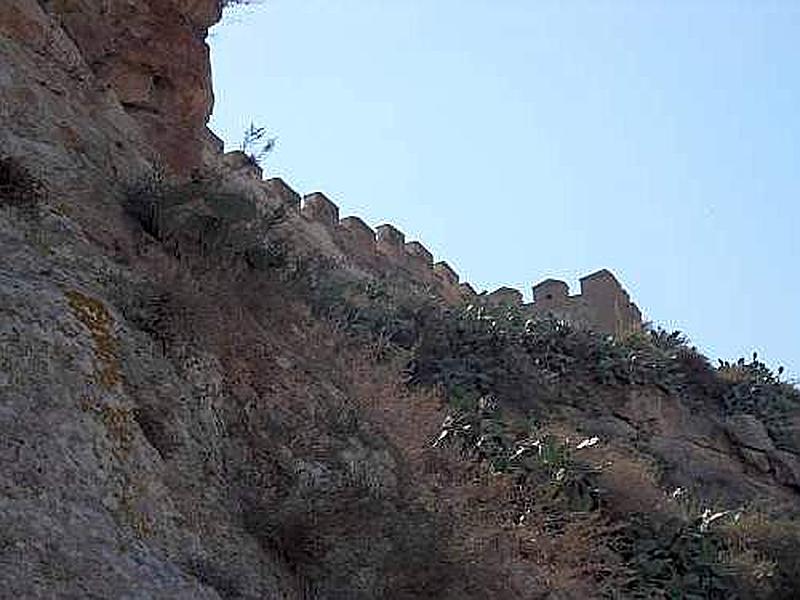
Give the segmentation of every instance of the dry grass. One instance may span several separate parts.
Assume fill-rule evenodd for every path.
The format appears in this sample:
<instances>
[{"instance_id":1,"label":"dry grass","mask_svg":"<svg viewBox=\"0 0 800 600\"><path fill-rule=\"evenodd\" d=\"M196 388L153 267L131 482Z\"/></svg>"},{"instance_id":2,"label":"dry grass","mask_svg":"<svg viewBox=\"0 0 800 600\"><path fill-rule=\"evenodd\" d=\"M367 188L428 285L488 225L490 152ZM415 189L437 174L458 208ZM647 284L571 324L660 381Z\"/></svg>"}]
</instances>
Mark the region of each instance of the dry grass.
<instances>
[{"instance_id":1,"label":"dry grass","mask_svg":"<svg viewBox=\"0 0 800 600\"><path fill-rule=\"evenodd\" d=\"M435 532L446 540L439 560L462 567L469 584L485 591L484 597L513 598L560 597L619 597L627 582L638 576L622 558L615 544L630 514L666 516L676 511L666 491L659 488L656 465L631 448L605 441L576 455L576 460L599 471L599 483L604 491L599 511L578 513L539 490L519 487L510 475L493 475L485 465L467 462L454 451L431 448L447 411L442 393L436 389L408 386L404 369L409 355L387 352L382 341L355 340L333 324L313 318L302 297L265 274L193 269L191 257L183 257L182 272L164 269L162 264L152 262L152 279L163 277L161 284L169 293L168 322L161 322L168 342L173 348L196 346L220 358L230 405L225 410L226 426L244 447L243 456L275 487L258 498L264 513L279 510L281 467L270 462L281 443L296 457L323 463L330 458L331 441L356 436L388 443L396 463L402 500L446 524ZM282 541L298 540L299 561L319 562L315 527L329 527L329 536L345 526L341 538L356 534L360 523L351 514L337 522L311 523L304 512L286 518ZM731 535L731 552L726 562L751 579L773 580L769 573L775 561L758 545ZM552 433L575 444L582 438L574 426L567 423L552 427ZM83 321L91 331L107 321L98 313L83 309ZM749 534L758 537L769 533L753 527ZM353 495L370 493L354 484ZM257 519L252 530L264 529ZM309 544L309 556L299 552Z\"/></svg>"},{"instance_id":2,"label":"dry grass","mask_svg":"<svg viewBox=\"0 0 800 600\"><path fill-rule=\"evenodd\" d=\"M726 540L726 550L721 559L737 574L744 585L748 586L747 594L753 597L793 598L800 587L800 523L795 519L784 518L759 511L744 512L738 518L725 521L718 529L719 534Z\"/></svg>"},{"instance_id":3,"label":"dry grass","mask_svg":"<svg viewBox=\"0 0 800 600\"><path fill-rule=\"evenodd\" d=\"M598 589L619 587L628 574L620 559L608 546L615 527L605 514L591 513L568 515L545 503L529 503L536 491L518 489L511 476L492 474L486 466L464 461L455 451L430 448L447 411L441 393L427 388L408 389L397 365L375 365L366 358L351 358L348 370L357 382L358 397L368 418L378 424L401 452L411 471L415 493L428 510L448 516L456 528L450 543L451 559L475 568L476 577L486 580L496 578L498 597L532 598L544 589L561 597L598 597ZM656 497L661 498L650 475L645 475L640 465L617 450L605 449L592 458L598 464L613 464L607 473L624 488L625 478L633 474L642 482L635 489L631 505L653 507L649 503ZM581 438L572 430L573 441ZM566 429L557 430L563 437Z\"/></svg>"}]
</instances>

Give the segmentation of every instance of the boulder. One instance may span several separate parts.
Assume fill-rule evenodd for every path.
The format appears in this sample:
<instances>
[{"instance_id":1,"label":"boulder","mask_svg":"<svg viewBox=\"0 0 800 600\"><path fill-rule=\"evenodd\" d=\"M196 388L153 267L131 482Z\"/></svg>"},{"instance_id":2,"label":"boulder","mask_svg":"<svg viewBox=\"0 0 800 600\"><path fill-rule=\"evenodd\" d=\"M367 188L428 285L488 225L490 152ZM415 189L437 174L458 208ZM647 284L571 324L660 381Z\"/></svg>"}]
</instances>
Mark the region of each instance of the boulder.
<instances>
[{"instance_id":1,"label":"boulder","mask_svg":"<svg viewBox=\"0 0 800 600\"><path fill-rule=\"evenodd\" d=\"M773 467L776 480L785 485L800 489L800 459L795 455L791 453L783 451L776 451L769 456Z\"/></svg>"},{"instance_id":2,"label":"boulder","mask_svg":"<svg viewBox=\"0 0 800 600\"><path fill-rule=\"evenodd\" d=\"M725 423L725 429L732 442L737 446L764 452L773 451L775 448L772 440L765 426L758 418L753 415L747 414L738 414L728 418Z\"/></svg>"}]
</instances>

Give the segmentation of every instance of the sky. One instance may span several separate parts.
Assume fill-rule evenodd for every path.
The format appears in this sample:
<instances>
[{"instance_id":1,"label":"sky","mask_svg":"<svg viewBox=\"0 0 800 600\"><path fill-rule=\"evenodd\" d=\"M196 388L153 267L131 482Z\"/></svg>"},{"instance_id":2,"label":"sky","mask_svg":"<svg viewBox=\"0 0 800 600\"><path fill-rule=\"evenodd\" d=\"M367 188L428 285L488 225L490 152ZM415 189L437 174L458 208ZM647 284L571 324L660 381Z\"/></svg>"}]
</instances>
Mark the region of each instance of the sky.
<instances>
[{"instance_id":1,"label":"sky","mask_svg":"<svg viewBox=\"0 0 800 600\"><path fill-rule=\"evenodd\" d=\"M279 138L265 165L266 177L280 176L301 194L322 191L340 206L341 216L358 215L371 225L390 222L425 245L480 291L510 285L530 294L531 285L547 277L563 278L577 294L579 277L604 267L613 271L652 323L684 332L710 359L748 357L755 351L772 366L784 365L792 378L800 374L800 1L686 1L380 0L266 0L257 6L230 10L209 35L216 102L210 126L234 150L251 121Z\"/></svg>"}]
</instances>

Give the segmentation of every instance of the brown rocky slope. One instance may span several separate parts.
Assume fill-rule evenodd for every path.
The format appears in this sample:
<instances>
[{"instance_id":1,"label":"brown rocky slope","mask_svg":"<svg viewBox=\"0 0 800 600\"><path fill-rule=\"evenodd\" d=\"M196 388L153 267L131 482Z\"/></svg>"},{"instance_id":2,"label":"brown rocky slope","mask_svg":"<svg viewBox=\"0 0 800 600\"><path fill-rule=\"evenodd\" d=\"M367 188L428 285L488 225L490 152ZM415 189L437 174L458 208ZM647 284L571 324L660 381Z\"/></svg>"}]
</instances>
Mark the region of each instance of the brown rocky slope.
<instances>
[{"instance_id":1,"label":"brown rocky slope","mask_svg":"<svg viewBox=\"0 0 800 600\"><path fill-rule=\"evenodd\" d=\"M656 332L617 342L549 320L528 321L502 309L454 308L391 273L375 279L339 266L311 234L209 154L205 126L212 102L205 31L220 15L217 1L7 0L0 15L0 344L0 579L4 596L26 598L346 598L795 597L800 574L796 556L800 481L800 412L797 392L755 360L714 368L682 341Z\"/></svg>"}]
</instances>

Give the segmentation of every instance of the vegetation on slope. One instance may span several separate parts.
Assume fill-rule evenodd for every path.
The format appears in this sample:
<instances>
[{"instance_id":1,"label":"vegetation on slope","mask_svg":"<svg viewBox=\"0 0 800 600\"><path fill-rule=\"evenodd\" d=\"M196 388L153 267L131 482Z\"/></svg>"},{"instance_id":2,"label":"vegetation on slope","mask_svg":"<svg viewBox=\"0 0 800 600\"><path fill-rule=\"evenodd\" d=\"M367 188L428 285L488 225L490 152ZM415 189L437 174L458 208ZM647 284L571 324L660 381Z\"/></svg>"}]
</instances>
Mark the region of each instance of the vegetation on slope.
<instances>
[{"instance_id":1,"label":"vegetation on slope","mask_svg":"<svg viewBox=\"0 0 800 600\"><path fill-rule=\"evenodd\" d=\"M226 272L243 274L229 285L240 298L234 302L259 312L246 298L274 288L259 287L254 281L278 283L283 297L302 304L349 349L339 348L340 356L368 348L369 369L385 377L404 376L405 395L421 389L444 399L449 407L437 438L427 441L438 453L450 448L464 459L464 470L490 475L491 485L504 490L490 509L497 530L514 542L512 554L540 576L540 584L568 592L586 588L601 597L652 598L791 597L800 584L800 567L790 548L799 540L797 515L777 504L773 510L714 494L701 477L682 471L673 458L647 439L648 430L634 424L632 436L592 435L592 421L620 413L632 393L673 401L689 414L715 427L731 416L750 415L763 424L779 450L800 454L791 419L800 414L800 392L756 358L712 366L681 334L649 329L620 341L552 319L524 319L515 309L448 308L428 291L394 276L382 280L358 278L323 261L299 256L280 235L281 212L256 213L251 201L228 194L212 180L202 179L176 187L158 178L132 188L126 207L144 231L178 258L225 266ZM253 523L270 541L286 548L288 561L308 566L318 559L288 551L309 535L310 515L292 517L292 533L280 533L273 521ZM162 335L179 308L174 306L155 315L146 305L134 318L154 335ZM678 476L691 483L691 490L673 485ZM630 489L626 476L642 481L640 489ZM657 501L645 509L634 495ZM550 561L552 574L545 576L542 560ZM760 482L770 475L745 472ZM525 540L548 539L534 548ZM466 517L462 527L476 526Z\"/></svg>"},{"instance_id":2,"label":"vegetation on slope","mask_svg":"<svg viewBox=\"0 0 800 600\"><path fill-rule=\"evenodd\" d=\"M604 467L596 461L580 459L600 440L596 437L563 438L547 431L550 424L566 421L580 427L613 408L607 397L634 388L653 388L684 403L690 411L720 419L745 414L762 421L778 447L796 454L800 451L790 419L800 414L800 391L771 370L754 355L751 361L722 362L715 368L679 333L650 328L621 340L579 329L556 319L524 319L515 309L487 309L476 305L452 311L401 284L352 283L351 287L326 303L327 309L338 307L337 315L355 335L369 334L411 350L408 371L411 384L443 389L451 409L436 445L454 445L465 458L484 463L491 472L511 478L518 489L517 515L560 513L567 519L590 512L613 513L615 498L604 491L598 477ZM713 497L704 497L702 480L693 491L663 489L670 499L663 513L629 513L618 517L608 544L628 576L605 588L608 594L618 593L628 597L650 597L665 589L671 598L734 598L745 588L749 594L791 598L800 584L799 564L785 550L800 540L800 524L797 511L787 513L740 506L715 510ZM648 451L635 445L627 449L634 455ZM770 531L754 525L771 521Z\"/></svg>"}]
</instances>

